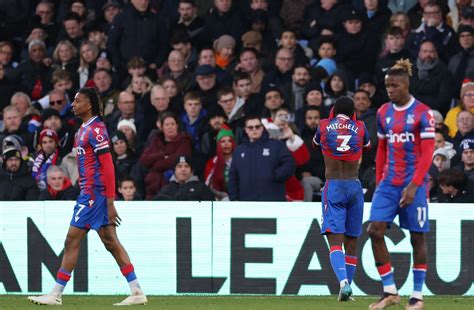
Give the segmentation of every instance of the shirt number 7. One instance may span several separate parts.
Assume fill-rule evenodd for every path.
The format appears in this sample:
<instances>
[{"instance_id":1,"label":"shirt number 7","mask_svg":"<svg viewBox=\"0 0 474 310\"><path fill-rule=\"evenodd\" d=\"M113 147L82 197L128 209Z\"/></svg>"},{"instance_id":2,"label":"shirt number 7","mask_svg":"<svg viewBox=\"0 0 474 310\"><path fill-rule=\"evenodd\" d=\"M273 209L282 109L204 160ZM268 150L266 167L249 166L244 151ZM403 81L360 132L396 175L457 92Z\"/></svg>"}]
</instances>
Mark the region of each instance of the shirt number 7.
<instances>
[{"instance_id":1,"label":"shirt number 7","mask_svg":"<svg viewBox=\"0 0 474 310\"><path fill-rule=\"evenodd\" d=\"M336 149L337 151L344 152L349 151L351 147L348 144L352 136L350 135L337 135L337 141L342 140L342 141L338 147Z\"/></svg>"}]
</instances>

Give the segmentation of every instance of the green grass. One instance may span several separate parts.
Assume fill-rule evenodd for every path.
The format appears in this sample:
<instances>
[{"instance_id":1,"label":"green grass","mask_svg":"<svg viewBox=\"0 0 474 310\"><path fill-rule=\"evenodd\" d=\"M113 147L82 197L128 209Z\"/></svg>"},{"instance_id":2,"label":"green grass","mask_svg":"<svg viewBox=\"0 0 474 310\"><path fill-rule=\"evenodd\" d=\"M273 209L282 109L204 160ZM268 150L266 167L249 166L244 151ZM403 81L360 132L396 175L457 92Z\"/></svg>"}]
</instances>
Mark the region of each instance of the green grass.
<instances>
[{"instance_id":1,"label":"green grass","mask_svg":"<svg viewBox=\"0 0 474 310\"><path fill-rule=\"evenodd\" d=\"M287 296L283 297L269 296L151 296L147 305L143 308L143 306L136 306L131 308L151 309L193 309L191 310L204 309L208 310L217 309L235 309L244 310L263 309L276 310L323 309L367 309L369 304L375 301L379 297L356 297L356 302L338 303L335 296L326 296L322 297L318 296L305 297ZM64 296L62 309L83 309L87 310L100 309L113 309L112 304L121 301L125 296L79 296ZM474 309L474 297L448 296L437 296L435 297L425 297L425 309L449 309L453 310L462 309ZM25 295L0 295L0 310L9 309L19 310L28 309L34 309L39 307L28 302ZM402 306L389 308L392 309L404 309ZM407 301L406 297L402 301L403 306Z\"/></svg>"}]
</instances>

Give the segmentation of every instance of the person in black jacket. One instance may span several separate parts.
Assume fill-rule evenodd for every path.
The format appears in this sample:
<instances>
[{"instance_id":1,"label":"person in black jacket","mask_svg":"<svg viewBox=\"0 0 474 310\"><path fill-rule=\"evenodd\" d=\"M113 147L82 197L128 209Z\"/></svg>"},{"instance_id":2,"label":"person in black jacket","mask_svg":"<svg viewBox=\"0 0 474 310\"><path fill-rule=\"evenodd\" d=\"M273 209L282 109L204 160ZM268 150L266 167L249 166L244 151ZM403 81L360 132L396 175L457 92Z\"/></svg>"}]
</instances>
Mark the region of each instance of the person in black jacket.
<instances>
[{"instance_id":1,"label":"person in black jacket","mask_svg":"<svg viewBox=\"0 0 474 310\"><path fill-rule=\"evenodd\" d=\"M47 188L40 191L39 200L75 200L79 194L79 188L72 185L70 180L64 173L60 167L55 165L51 165L47 170Z\"/></svg>"},{"instance_id":2,"label":"person in black jacket","mask_svg":"<svg viewBox=\"0 0 474 310\"><path fill-rule=\"evenodd\" d=\"M108 35L107 48L110 52L114 68L123 74L126 70L128 61L134 56L142 57L151 69L155 69L162 66L168 54L169 44L169 38L168 29L156 13L152 12L149 6L149 1L132 1L132 4L125 8L122 13L116 16L111 27Z\"/></svg>"},{"instance_id":3,"label":"person in black jacket","mask_svg":"<svg viewBox=\"0 0 474 310\"><path fill-rule=\"evenodd\" d=\"M465 175L464 172L457 169L444 169L438 176L438 181L442 194L439 195L439 202L450 203L472 203L474 200L474 196L473 183L468 180Z\"/></svg>"},{"instance_id":4,"label":"person in black jacket","mask_svg":"<svg viewBox=\"0 0 474 310\"><path fill-rule=\"evenodd\" d=\"M3 149L3 169L0 174L0 201L32 201L38 199L39 191L35 179L33 178L28 170L26 162L23 161L20 150L13 147Z\"/></svg>"},{"instance_id":5,"label":"person in black jacket","mask_svg":"<svg viewBox=\"0 0 474 310\"><path fill-rule=\"evenodd\" d=\"M193 167L190 156L178 156L176 163L173 176L171 178L169 184L162 188L154 198L154 200L164 200L187 201L215 201L215 196L211 189L207 186L195 176L193 174Z\"/></svg>"}]
</instances>

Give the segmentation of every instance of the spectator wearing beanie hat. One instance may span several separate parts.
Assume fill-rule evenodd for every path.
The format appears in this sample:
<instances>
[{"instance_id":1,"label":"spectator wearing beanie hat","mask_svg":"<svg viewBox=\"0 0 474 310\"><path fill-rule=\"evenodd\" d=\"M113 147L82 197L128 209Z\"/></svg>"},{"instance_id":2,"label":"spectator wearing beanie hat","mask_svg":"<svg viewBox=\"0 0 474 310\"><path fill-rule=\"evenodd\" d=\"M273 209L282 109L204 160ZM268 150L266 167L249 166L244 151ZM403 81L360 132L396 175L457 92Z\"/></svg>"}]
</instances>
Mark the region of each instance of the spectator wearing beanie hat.
<instances>
[{"instance_id":1,"label":"spectator wearing beanie hat","mask_svg":"<svg viewBox=\"0 0 474 310\"><path fill-rule=\"evenodd\" d=\"M2 155L3 165L3 169L0 173L0 200L5 201L20 201L37 200L39 192L36 182L29 172L27 166L22 159L20 150L9 145L8 147L3 149Z\"/></svg>"},{"instance_id":2,"label":"spectator wearing beanie hat","mask_svg":"<svg viewBox=\"0 0 474 310\"><path fill-rule=\"evenodd\" d=\"M461 162L455 167L458 169L464 172L470 182L474 182L474 139L466 139L461 142L460 148L461 154Z\"/></svg>"},{"instance_id":3,"label":"spectator wearing beanie hat","mask_svg":"<svg viewBox=\"0 0 474 310\"><path fill-rule=\"evenodd\" d=\"M59 165L60 161L58 145L59 139L57 133L53 130L48 128L44 128L40 133L38 143L39 151L35 155L33 159L32 174L33 178L35 178L40 189L47 189L47 177L46 172L50 165Z\"/></svg>"},{"instance_id":4,"label":"spectator wearing beanie hat","mask_svg":"<svg viewBox=\"0 0 474 310\"><path fill-rule=\"evenodd\" d=\"M460 104L449 110L446 116L444 123L448 126L449 130L449 137L454 138L458 130L457 125L457 117L460 112L465 110L474 113L474 83L470 80L466 79L463 83L460 94Z\"/></svg>"},{"instance_id":5,"label":"spectator wearing beanie hat","mask_svg":"<svg viewBox=\"0 0 474 310\"><path fill-rule=\"evenodd\" d=\"M215 52L216 64L219 68L225 69L233 66L229 65L234 61L234 53L236 45L236 41L232 36L228 35L223 35L213 42L213 47Z\"/></svg>"},{"instance_id":6,"label":"spectator wearing beanie hat","mask_svg":"<svg viewBox=\"0 0 474 310\"><path fill-rule=\"evenodd\" d=\"M125 134L122 131L118 130L111 136L112 148L112 154L114 161L116 173L115 172L117 182L124 177L130 175L131 170L133 166L137 160L137 156L129 146L127 138Z\"/></svg>"},{"instance_id":7,"label":"spectator wearing beanie hat","mask_svg":"<svg viewBox=\"0 0 474 310\"><path fill-rule=\"evenodd\" d=\"M222 201L228 201L229 197L227 189L228 183L229 172L232 159L232 154L236 147L235 138L231 128L227 124L223 124L216 138L217 144L217 155L207 161L205 172L205 182L207 186L209 186L215 195L217 200Z\"/></svg>"},{"instance_id":8,"label":"spectator wearing beanie hat","mask_svg":"<svg viewBox=\"0 0 474 310\"><path fill-rule=\"evenodd\" d=\"M154 198L154 200L164 200L187 201L214 201L215 197L210 188L196 177L193 173L193 164L191 158L188 156L182 155L177 158L175 165L174 174L170 179L170 183L161 189L158 194Z\"/></svg>"},{"instance_id":9,"label":"spectator wearing beanie hat","mask_svg":"<svg viewBox=\"0 0 474 310\"><path fill-rule=\"evenodd\" d=\"M118 122L117 127L118 130L123 132L125 135L127 139L129 147L138 155L142 152L144 148L144 144L140 139L140 138L137 134L137 130L135 124L134 119L123 119Z\"/></svg>"},{"instance_id":10,"label":"spectator wearing beanie hat","mask_svg":"<svg viewBox=\"0 0 474 310\"><path fill-rule=\"evenodd\" d=\"M465 77L474 76L474 49L473 47L474 43L473 38L474 32L474 28L470 26L466 25L460 25L457 32L458 36L458 40L460 48L458 53L452 56L449 60L448 65L448 69L453 76L454 81L453 82L454 88L453 93L457 96L462 86L462 83Z\"/></svg>"}]
</instances>

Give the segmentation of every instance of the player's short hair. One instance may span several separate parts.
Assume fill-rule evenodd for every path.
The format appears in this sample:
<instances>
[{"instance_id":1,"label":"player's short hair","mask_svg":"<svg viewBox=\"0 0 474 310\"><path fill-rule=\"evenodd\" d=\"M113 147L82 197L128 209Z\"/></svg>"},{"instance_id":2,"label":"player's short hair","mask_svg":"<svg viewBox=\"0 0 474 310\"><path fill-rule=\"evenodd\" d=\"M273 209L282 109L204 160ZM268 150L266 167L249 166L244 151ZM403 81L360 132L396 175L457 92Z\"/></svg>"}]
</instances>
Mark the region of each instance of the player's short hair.
<instances>
[{"instance_id":1,"label":"player's short hair","mask_svg":"<svg viewBox=\"0 0 474 310\"><path fill-rule=\"evenodd\" d=\"M351 118L354 112L354 103L353 99L347 96L342 96L337 99L336 100L334 106L334 115L343 114Z\"/></svg>"},{"instance_id":2,"label":"player's short hair","mask_svg":"<svg viewBox=\"0 0 474 310\"><path fill-rule=\"evenodd\" d=\"M103 111L104 109L102 100L100 95L97 89L89 87L84 87L80 89L79 88L78 93L79 93L86 96L90 102L92 110L93 115L99 116L102 117L103 115Z\"/></svg>"},{"instance_id":3,"label":"player's short hair","mask_svg":"<svg viewBox=\"0 0 474 310\"><path fill-rule=\"evenodd\" d=\"M409 59L400 59L388 70L386 75L393 76L403 76L408 78L412 76L412 68L413 66Z\"/></svg>"},{"instance_id":4,"label":"player's short hair","mask_svg":"<svg viewBox=\"0 0 474 310\"><path fill-rule=\"evenodd\" d=\"M438 176L438 183L441 185L448 186L452 186L458 189L462 188L465 184L466 178L464 172L458 169L449 168L451 169L446 169L441 171Z\"/></svg>"}]
</instances>

